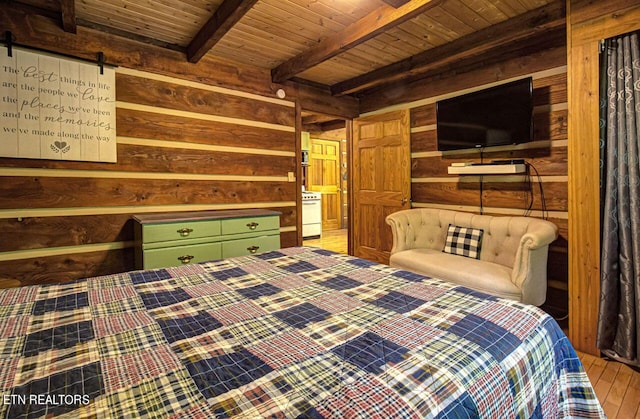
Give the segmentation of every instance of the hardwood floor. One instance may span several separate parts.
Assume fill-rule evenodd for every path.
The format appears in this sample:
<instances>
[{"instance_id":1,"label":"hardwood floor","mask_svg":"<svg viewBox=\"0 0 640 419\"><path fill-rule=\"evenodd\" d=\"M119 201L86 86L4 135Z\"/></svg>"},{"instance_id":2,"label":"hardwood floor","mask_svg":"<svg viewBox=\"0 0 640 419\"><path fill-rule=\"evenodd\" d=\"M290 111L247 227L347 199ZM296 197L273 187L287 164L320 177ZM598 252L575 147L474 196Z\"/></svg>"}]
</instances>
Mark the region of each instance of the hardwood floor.
<instances>
[{"instance_id":1,"label":"hardwood floor","mask_svg":"<svg viewBox=\"0 0 640 419\"><path fill-rule=\"evenodd\" d=\"M640 419L640 373L623 364L582 353L578 353L581 360L603 408L609 419ZM337 230L324 231L320 239L305 240L304 245L314 246L347 254L347 229Z\"/></svg>"},{"instance_id":2,"label":"hardwood floor","mask_svg":"<svg viewBox=\"0 0 640 419\"><path fill-rule=\"evenodd\" d=\"M328 230L322 232L321 238L317 239L304 240L303 243L306 246L313 246L341 253L348 254L348 248L347 239L348 229L339 229L337 230Z\"/></svg>"},{"instance_id":3,"label":"hardwood floor","mask_svg":"<svg viewBox=\"0 0 640 419\"><path fill-rule=\"evenodd\" d=\"M617 419L640 418L640 372L636 371L625 365L617 362L609 361L587 354L579 353L580 358L606 414L609 419Z\"/></svg>"}]
</instances>

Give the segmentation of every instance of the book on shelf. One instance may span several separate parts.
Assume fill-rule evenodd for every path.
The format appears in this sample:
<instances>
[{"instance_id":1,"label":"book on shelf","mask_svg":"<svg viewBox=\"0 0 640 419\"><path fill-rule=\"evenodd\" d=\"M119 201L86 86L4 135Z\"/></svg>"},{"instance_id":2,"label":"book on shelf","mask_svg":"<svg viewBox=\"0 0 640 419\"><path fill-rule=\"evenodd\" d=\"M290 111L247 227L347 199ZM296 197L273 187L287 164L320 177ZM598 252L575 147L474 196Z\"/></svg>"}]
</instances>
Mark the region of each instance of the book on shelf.
<instances>
[{"instance_id":1,"label":"book on shelf","mask_svg":"<svg viewBox=\"0 0 640 419\"><path fill-rule=\"evenodd\" d=\"M464 167L473 165L473 162L452 162L451 165L453 167Z\"/></svg>"}]
</instances>

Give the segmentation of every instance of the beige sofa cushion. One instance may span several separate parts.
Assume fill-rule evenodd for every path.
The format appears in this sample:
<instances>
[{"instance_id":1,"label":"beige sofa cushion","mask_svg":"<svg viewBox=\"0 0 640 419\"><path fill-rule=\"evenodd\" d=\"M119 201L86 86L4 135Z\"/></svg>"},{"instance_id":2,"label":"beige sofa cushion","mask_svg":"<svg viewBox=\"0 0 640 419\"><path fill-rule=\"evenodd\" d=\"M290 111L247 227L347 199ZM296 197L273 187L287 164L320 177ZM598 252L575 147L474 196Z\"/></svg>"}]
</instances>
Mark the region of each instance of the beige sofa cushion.
<instances>
[{"instance_id":1,"label":"beige sofa cushion","mask_svg":"<svg viewBox=\"0 0 640 419\"><path fill-rule=\"evenodd\" d=\"M428 272L430 276L448 280L457 284L489 294L518 301L522 301L522 291L511 280L511 269L502 265L461 256L453 255L430 249L423 248L403 251L390 256L390 265L402 269L420 272Z\"/></svg>"}]
</instances>

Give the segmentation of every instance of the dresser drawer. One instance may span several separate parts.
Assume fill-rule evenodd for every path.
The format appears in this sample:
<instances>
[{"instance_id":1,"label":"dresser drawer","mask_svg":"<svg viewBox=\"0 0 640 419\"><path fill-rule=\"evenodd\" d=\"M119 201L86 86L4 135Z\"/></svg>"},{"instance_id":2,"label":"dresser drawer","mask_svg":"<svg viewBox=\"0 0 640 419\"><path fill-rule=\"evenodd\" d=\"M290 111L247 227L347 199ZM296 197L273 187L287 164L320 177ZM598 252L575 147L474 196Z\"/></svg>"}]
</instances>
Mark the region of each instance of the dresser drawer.
<instances>
[{"instance_id":1,"label":"dresser drawer","mask_svg":"<svg viewBox=\"0 0 640 419\"><path fill-rule=\"evenodd\" d=\"M222 220L221 231L223 235L257 232L272 230L279 230L280 224L279 216L270 216L268 217L248 217Z\"/></svg>"},{"instance_id":2,"label":"dresser drawer","mask_svg":"<svg viewBox=\"0 0 640 419\"><path fill-rule=\"evenodd\" d=\"M252 238L233 240L222 242L222 258L249 255L279 249L280 247L280 234L275 235L261 236Z\"/></svg>"},{"instance_id":3,"label":"dresser drawer","mask_svg":"<svg viewBox=\"0 0 640 419\"><path fill-rule=\"evenodd\" d=\"M143 262L143 269L150 269L198 263L221 258L221 243L203 243L205 244L188 245L148 250L144 251Z\"/></svg>"},{"instance_id":4,"label":"dresser drawer","mask_svg":"<svg viewBox=\"0 0 640 419\"><path fill-rule=\"evenodd\" d=\"M219 236L221 231L221 220L209 220L207 221L189 221L170 223L147 224L143 226L143 243L149 243L178 240L183 240L206 237Z\"/></svg>"}]
</instances>

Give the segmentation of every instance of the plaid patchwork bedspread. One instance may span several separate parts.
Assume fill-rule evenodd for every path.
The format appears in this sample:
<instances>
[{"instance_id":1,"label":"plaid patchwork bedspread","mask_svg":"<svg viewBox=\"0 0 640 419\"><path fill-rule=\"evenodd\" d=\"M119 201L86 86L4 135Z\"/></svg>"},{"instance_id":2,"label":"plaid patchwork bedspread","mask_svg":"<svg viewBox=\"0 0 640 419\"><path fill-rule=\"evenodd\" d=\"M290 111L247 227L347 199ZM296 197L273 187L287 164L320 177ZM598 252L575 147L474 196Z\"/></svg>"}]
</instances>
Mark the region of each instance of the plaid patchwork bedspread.
<instances>
[{"instance_id":1,"label":"plaid patchwork bedspread","mask_svg":"<svg viewBox=\"0 0 640 419\"><path fill-rule=\"evenodd\" d=\"M172 417L176 418L257 417L361 417L452 418L605 417L576 353L553 319L537 308L495 298L420 275L315 248L300 247L182 267L124 273L61 284L25 287L0 291L0 416L8 418L31 417Z\"/></svg>"}]
</instances>

